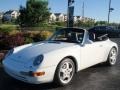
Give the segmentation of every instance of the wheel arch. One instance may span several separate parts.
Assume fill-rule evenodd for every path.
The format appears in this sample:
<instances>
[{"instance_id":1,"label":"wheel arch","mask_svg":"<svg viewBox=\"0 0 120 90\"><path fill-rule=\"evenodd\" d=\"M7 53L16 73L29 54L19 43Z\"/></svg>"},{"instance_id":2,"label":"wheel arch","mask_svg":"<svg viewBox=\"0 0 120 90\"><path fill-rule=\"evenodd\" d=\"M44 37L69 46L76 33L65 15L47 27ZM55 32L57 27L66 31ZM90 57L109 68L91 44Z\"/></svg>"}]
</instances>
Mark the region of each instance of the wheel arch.
<instances>
[{"instance_id":1,"label":"wheel arch","mask_svg":"<svg viewBox=\"0 0 120 90\"><path fill-rule=\"evenodd\" d=\"M112 46L111 50L113 48L115 48L116 50L118 54L118 48L116 46Z\"/></svg>"},{"instance_id":2,"label":"wheel arch","mask_svg":"<svg viewBox=\"0 0 120 90\"><path fill-rule=\"evenodd\" d=\"M72 56L68 56L65 58L69 58L74 62L75 66L75 73L77 73L78 69L78 64L76 58Z\"/></svg>"},{"instance_id":3,"label":"wheel arch","mask_svg":"<svg viewBox=\"0 0 120 90\"><path fill-rule=\"evenodd\" d=\"M119 52L119 51L117 46L113 46L112 48L115 48L117 52L117 57Z\"/></svg>"},{"instance_id":4,"label":"wheel arch","mask_svg":"<svg viewBox=\"0 0 120 90\"><path fill-rule=\"evenodd\" d=\"M57 68L58 66L64 59L68 58L72 60L74 62L75 66L75 73L79 72L78 71L78 64L76 58L73 56L67 56L65 57L58 63Z\"/></svg>"},{"instance_id":5,"label":"wheel arch","mask_svg":"<svg viewBox=\"0 0 120 90\"><path fill-rule=\"evenodd\" d=\"M118 55L118 47L114 45L110 47L106 60L107 62L109 54L112 48L115 48L117 52Z\"/></svg>"},{"instance_id":6,"label":"wheel arch","mask_svg":"<svg viewBox=\"0 0 120 90\"><path fill-rule=\"evenodd\" d=\"M109 55L109 54L112 48L115 48L118 54L118 47L114 45L112 46L111 47L108 53L107 60Z\"/></svg>"}]
</instances>

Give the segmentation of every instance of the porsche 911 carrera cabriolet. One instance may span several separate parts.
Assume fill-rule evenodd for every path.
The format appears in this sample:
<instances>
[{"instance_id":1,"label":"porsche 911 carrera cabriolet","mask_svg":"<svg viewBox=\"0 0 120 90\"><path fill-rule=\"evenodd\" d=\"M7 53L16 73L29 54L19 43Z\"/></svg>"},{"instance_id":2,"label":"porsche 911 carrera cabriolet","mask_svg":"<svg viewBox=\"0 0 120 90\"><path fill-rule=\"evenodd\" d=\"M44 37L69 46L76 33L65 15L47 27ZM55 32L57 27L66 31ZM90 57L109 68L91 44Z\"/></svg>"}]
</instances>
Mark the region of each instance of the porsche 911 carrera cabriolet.
<instances>
[{"instance_id":1,"label":"porsche 911 carrera cabriolet","mask_svg":"<svg viewBox=\"0 0 120 90\"><path fill-rule=\"evenodd\" d=\"M39 84L43 83L54 82L59 85L63 86L69 84L72 80L74 76L77 72L97 64L102 63L106 63L106 65L112 66L116 64L117 56L118 52L118 48L117 44L110 40L107 35L106 33L101 33L94 30L88 30L76 28L64 28L57 30L48 40L35 43L33 43L17 47L14 48L8 52L3 61L3 66L6 73L12 77L21 81L34 84Z\"/></svg>"}]
</instances>

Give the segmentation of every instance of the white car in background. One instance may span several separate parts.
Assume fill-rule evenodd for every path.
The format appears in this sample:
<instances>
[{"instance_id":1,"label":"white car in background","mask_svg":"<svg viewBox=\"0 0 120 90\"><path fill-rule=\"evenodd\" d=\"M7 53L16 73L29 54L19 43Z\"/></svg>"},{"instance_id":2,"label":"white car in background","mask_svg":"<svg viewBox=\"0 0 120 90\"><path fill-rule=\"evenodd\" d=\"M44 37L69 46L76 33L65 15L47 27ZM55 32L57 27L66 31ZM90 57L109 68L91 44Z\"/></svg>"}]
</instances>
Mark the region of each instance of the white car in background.
<instances>
[{"instance_id":1,"label":"white car in background","mask_svg":"<svg viewBox=\"0 0 120 90\"><path fill-rule=\"evenodd\" d=\"M3 61L3 65L6 73L12 77L19 80L29 83L36 84L52 82L54 81L56 84L64 86L65 85L69 84L72 80L75 73L82 70L94 65L105 62L106 63L111 66L115 65L118 52L118 48L117 44L113 42L108 38L106 34L103 34L97 33L93 30L87 30L76 28L62 28L64 29L57 30L57 31L49 40L41 42L29 44L14 48L15 49L10 50Z\"/></svg>"}]
</instances>

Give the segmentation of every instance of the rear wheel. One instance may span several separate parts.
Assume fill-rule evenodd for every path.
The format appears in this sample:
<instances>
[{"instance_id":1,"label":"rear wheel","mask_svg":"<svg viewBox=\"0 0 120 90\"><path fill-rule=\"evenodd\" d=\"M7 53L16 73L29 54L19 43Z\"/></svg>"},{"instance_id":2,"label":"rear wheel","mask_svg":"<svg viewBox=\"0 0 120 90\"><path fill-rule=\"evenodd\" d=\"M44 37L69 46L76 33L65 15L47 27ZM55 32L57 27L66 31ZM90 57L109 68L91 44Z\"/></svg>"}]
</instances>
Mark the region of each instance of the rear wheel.
<instances>
[{"instance_id":1,"label":"rear wheel","mask_svg":"<svg viewBox=\"0 0 120 90\"><path fill-rule=\"evenodd\" d=\"M55 78L54 82L58 85L59 85L63 86L68 84L71 83L72 80L75 72L75 66L74 62L70 59L69 58L65 58L58 66L56 70L55 77Z\"/></svg>"},{"instance_id":2,"label":"rear wheel","mask_svg":"<svg viewBox=\"0 0 120 90\"><path fill-rule=\"evenodd\" d=\"M109 56L108 54L108 59L106 63L110 66L112 66L116 64L117 56L117 52L116 48L112 48L110 51Z\"/></svg>"}]
</instances>

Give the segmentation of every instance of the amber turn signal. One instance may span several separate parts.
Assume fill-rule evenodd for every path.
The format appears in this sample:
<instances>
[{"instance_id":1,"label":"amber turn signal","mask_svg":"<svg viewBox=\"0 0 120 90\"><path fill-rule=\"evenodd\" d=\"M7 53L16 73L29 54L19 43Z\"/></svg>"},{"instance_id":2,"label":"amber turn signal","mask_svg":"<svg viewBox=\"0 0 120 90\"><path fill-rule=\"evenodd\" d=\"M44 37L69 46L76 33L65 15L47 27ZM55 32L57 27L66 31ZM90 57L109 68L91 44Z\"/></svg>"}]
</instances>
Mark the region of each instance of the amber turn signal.
<instances>
[{"instance_id":1,"label":"amber turn signal","mask_svg":"<svg viewBox=\"0 0 120 90\"><path fill-rule=\"evenodd\" d=\"M37 76L41 76L45 75L45 72L32 72L32 76L36 77Z\"/></svg>"}]
</instances>

